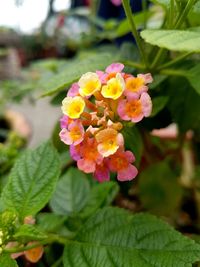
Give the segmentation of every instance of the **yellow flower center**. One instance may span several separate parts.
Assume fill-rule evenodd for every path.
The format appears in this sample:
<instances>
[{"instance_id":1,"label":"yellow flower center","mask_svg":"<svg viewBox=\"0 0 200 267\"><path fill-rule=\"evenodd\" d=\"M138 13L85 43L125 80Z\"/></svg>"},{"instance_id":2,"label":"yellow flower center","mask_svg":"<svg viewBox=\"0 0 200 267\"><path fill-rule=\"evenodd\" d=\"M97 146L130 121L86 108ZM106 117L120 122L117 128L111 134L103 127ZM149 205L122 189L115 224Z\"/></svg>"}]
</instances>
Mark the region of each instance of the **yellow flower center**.
<instances>
[{"instance_id":1,"label":"yellow flower center","mask_svg":"<svg viewBox=\"0 0 200 267\"><path fill-rule=\"evenodd\" d=\"M126 82L126 88L128 91L137 92L141 87L142 86L144 85L144 80L145 79L141 78L137 77L139 78L128 78Z\"/></svg>"},{"instance_id":2,"label":"yellow flower center","mask_svg":"<svg viewBox=\"0 0 200 267\"><path fill-rule=\"evenodd\" d=\"M62 108L63 113L68 116L68 117L72 119L76 119L79 118L83 111L85 107L85 103L81 96L77 96L75 97L67 97L63 100L62 105L63 103L61 110Z\"/></svg>"}]
</instances>

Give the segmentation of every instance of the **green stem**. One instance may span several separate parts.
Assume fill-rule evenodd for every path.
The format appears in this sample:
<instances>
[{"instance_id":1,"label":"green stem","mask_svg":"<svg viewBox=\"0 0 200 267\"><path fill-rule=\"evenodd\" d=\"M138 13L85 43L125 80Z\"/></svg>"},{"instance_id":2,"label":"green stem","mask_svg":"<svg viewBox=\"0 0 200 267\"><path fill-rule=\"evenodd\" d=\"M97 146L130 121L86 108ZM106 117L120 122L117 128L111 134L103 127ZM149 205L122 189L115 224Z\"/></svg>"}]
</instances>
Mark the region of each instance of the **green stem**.
<instances>
[{"instance_id":1,"label":"green stem","mask_svg":"<svg viewBox=\"0 0 200 267\"><path fill-rule=\"evenodd\" d=\"M125 13L130 25L132 33L134 37L138 48L142 59L146 67L147 69L148 67L148 63L147 61L145 52L140 38L139 34L137 30L134 22L131 8L128 0L122 0L122 2Z\"/></svg>"},{"instance_id":2,"label":"green stem","mask_svg":"<svg viewBox=\"0 0 200 267\"><path fill-rule=\"evenodd\" d=\"M147 17L148 19L147 14L147 9L148 11L147 6L147 0L142 0L142 8L144 15L144 28L146 28L147 24Z\"/></svg>"},{"instance_id":3,"label":"green stem","mask_svg":"<svg viewBox=\"0 0 200 267\"><path fill-rule=\"evenodd\" d=\"M130 61L122 60L121 59L121 63L122 63L127 66L130 67L131 67L144 70L145 68L145 66L139 63Z\"/></svg>"},{"instance_id":4,"label":"green stem","mask_svg":"<svg viewBox=\"0 0 200 267\"><path fill-rule=\"evenodd\" d=\"M172 28L173 24L174 14L175 14L174 10L175 6L174 4L174 0L170 0L170 6L169 21L169 28L168 26L169 29Z\"/></svg>"},{"instance_id":5,"label":"green stem","mask_svg":"<svg viewBox=\"0 0 200 267\"><path fill-rule=\"evenodd\" d=\"M192 54L194 53L192 52L187 52L189 53L182 54L179 56L164 64L159 67L158 70L159 70L170 67L171 66L175 64L180 62L181 61L185 58L191 55Z\"/></svg>"},{"instance_id":6,"label":"green stem","mask_svg":"<svg viewBox=\"0 0 200 267\"><path fill-rule=\"evenodd\" d=\"M48 241L40 241L42 242L38 242L34 244L26 246L27 247L22 247L21 245L21 247L5 248L4 247L4 251L11 254L13 253L17 253L22 252L35 248L37 248L37 247L45 245L49 243Z\"/></svg>"},{"instance_id":7,"label":"green stem","mask_svg":"<svg viewBox=\"0 0 200 267\"><path fill-rule=\"evenodd\" d=\"M170 69L163 69L165 70L161 70L160 73L161 74L173 76L181 76L185 77L186 75L185 71Z\"/></svg>"},{"instance_id":8,"label":"green stem","mask_svg":"<svg viewBox=\"0 0 200 267\"><path fill-rule=\"evenodd\" d=\"M164 51L164 48L160 48L155 58L152 63L151 67L149 68L154 69L162 56Z\"/></svg>"},{"instance_id":9,"label":"green stem","mask_svg":"<svg viewBox=\"0 0 200 267\"><path fill-rule=\"evenodd\" d=\"M24 247L23 246L10 248L4 248L4 251L8 253L16 253L25 251L41 246L49 244L56 242L64 245L66 244L66 239L60 236L53 234L51 234L48 239L47 239L43 241L38 242L31 245L28 245Z\"/></svg>"},{"instance_id":10,"label":"green stem","mask_svg":"<svg viewBox=\"0 0 200 267\"><path fill-rule=\"evenodd\" d=\"M176 23L174 29L178 29L180 27L184 20L187 16L194 3L197 0L189 0L185 8L181 14L179 18L178 18ZM151 66L152 69L156 67L156 66L159 62L163 55L165 49L164 48L160 48Z\"/></svg>"},{"instance_id":11,"label":"green stem","mask_svg":"<svg viewBox=\"0 0 200 267\"><path fill-rule=\"evenodd\" d=\"M62 262L63 257L61 257L50 267L56 267L60 266L60 265Z\"/></svg>"},{"instance_id":12,"label":"green stem","mask_svg":"<svg viewBox=\"0 0 200 267\"><path fill-rule=\"evenodd\" d=\"M197 0L189 0L186 5L185 9L183 11L180 15L178 19L177 20L176 25L175 23L175 28L173 29L178 29L182 24L187 16L193 5L196 1Z\"/></svg>"}]
</instances>

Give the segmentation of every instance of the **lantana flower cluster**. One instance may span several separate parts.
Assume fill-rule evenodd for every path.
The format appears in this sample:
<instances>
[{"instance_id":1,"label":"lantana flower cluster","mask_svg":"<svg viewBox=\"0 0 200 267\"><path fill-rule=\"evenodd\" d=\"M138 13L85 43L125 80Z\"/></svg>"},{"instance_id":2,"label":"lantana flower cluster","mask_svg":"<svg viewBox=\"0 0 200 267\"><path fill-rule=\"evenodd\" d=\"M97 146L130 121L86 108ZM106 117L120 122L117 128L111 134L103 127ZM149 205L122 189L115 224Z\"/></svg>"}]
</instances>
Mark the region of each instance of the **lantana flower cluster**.
<instances>
[{"instance_id":1,"label":"lantana flower cluster","mask_svg":"<svg viewBox=\"0 0 200 267\"><path fill-rule=\"evenodd\" d=\"M121 132L127 122L137 123L150 115L152 108L152 102L148 92L148 84L152 82L152 78L150 74L140 74L136 77L132 75L123 72L124 65L120 63L114 63L106 68L105 72L100 71L92 72L88 72L82 75L78 82L72 85L62 103L62 108L63 116L60 121L61 127L61 131L59 135L61 139L65 144L70 145L70 152L71 156L77 163L78 168L86 173L92 173L99 182L108 181L110 178L110 172L116 172L118 181L123 181L132 180L138 173L137 168L132 164L135 160L134 154L130 151L125 151L124 138Z\"/></svg>"}]
</instances>

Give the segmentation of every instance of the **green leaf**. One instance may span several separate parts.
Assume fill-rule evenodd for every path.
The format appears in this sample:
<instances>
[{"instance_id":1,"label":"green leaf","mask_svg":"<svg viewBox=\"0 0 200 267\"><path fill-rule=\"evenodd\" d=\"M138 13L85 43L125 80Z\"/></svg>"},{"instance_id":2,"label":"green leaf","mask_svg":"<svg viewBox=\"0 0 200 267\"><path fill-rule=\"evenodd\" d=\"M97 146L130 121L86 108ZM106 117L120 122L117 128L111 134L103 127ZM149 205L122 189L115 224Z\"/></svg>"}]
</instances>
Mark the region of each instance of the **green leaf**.
<instances>
[{"instance_id":1,"label":"green leaf","mask_svg":"<svg viewBox=\"0 0 200 267\"><path fill-rule=\"evenodd\" d=\"M152 44L150 45L155 45L160 47L175 51L183 51L196 52L200 52L200 35L198 32L183 30L145 30L141 32L141 34L142 38L148 43Z\"/></svg>"},{"instance_id":2,"label":"green leaf","mask_svg":"<svg viewBox=\"0 0 200 267\"><path fill-rule=\"evenodd\" d=\"M176 174L174 172L166 162L157 163L152 165L146 169L140 174L139 185L140 198L143 206L150 211L156 214L163 215L170 215L176 212L176 209L180 203L182 195L182 190L178 182Z\"/></svg>"},{"instance_id":3,"label":"green leaf","mask_svg":"<svg viewBox=\"0 0 200 267\"><path fill-rule=\"evenodd\" d=\"M62 90L70 85L74 82L78 80L82 74L87 73L85 72L100 70L104 70L107 66L115 61L115 57L111 54L105 53L99 53L95 55L91 55L84 59L78 59L72 60L69 62L64 70L55 75L52 75L52 78L46 79L44 81L41 85L44 89L42 96L45 96L54 94Z\"/></svg>"},{"instance_id":4,"label":"green leaf","mask_svg":"<svg viewBox=\"0 0 200 267\"><path fill-rule=\"evenodd\" d=\"M59 158L57 153L51 143L47 142L32 151L26 151L16 162L11 172L8 183L3 192L2 197L5 204L8 208L12 208L16 210L22 220L26 216L35 214L45 206L49 200L54 190L60 170Z\"/></svg>"},{"instance_id":5,"label":"green leaf","mask_svg":"<svg viewBox=\"0 0 200 267\"><path fill-rule=\"evenodd\" d=\"M39 228L43 230L48 232L52 232L55 231L61 227L68 217L64 216L51 213L39 213L37 216L37 223Z\"/></svg>"},{"instance_id":6,"label":"green leaf","mask_svg":"<svg viewBox=\"0 0 200 267\"><path fill-rule=\"evenodd\" d=\"M136 159L136 165L138 166L140 162L142 154L143 148L143 142L140 134L137 128L135 127L126 127L126 128L123 132L125 143L126 149L127 149L131 150L134 154Z\"/></svg>"},{"instance_id":7,"label":"green leaf","mask_svg":"<svg viewBox=\"0 0 200 267\"><path fill-rule=\"evenodd\" d=\"M152 114L151 112L151 117L152 117L159 113L166 105L169 99L169 97L167 96L158 96L160 97L156 97L152 99L153 107Z\"/></svg>"},{"instance_id":8,"label":"green leaf","mask_svg":"<svg viewBox=\"0 0 200 267\"><path fill-rule=\"evenodd\" d=\"M88 202L85 207L81 213L81 216L84 217L88 217L98 209L107 205L111 204L111 203L114 199L119 191L119 187L117 183L112 181L108 182L106 182L93 186L89 196Z\"/></svg>"},{"instance_id":9,"label":"green leaf","mask_svg":"<svg viewBox=\"0 0 200 267\"><path fill-rule=\"evenodd\" d=\"M70 168L65 175L62 176L58 183L54 194L50 202L50 205L52 209L56 214L65 215L73 215L78 213L85 205L87 203L89 191L90 189L88 179L86 175L82 172L77 169L73 168Z\"/></svg>"},{"instance_id":10,"label":"green leaf","mask_svg":"<svg viewBox=\"0 0 200 267\"><path fill-rule=\"evenodd\" d=\"M192 267L192 264L200 259L200 246L190 239L182 235L176 231L170 226L164 222L151 215L145 214L138 214L133 216L121 209L111 208L105 208L98 212L87 221L77 235L75 240L68 241L65 248L63 259L64 267L89 267L93 266L98 267L120 267L124 266L129 267L169 267L174 266L181 267L183 266Z\"/></svg>"},{"instance_id":11,"label":"green leaf","mask_svg":"<svg viewBox=\"0 0 200 267\"><path fill-rule=\"evenodd\" d=\"M38 241L46 239L48 236L36 227L37 226L25 224L23 226L22 224L14 235L15 240L25 243L26 242L34 241Z\"/></svg>"},{"instance_id":12,"label":"green leaf","mask_svg":"<svg viewBox=\"0 0 200 267\"><path fill-rule=\"evenodd\" d=\"M16 261L11 258L10 254L4 253L0 255L0 266L3 267L18 267L18 266L16 262Z\"/></svg>"}]
</instances>

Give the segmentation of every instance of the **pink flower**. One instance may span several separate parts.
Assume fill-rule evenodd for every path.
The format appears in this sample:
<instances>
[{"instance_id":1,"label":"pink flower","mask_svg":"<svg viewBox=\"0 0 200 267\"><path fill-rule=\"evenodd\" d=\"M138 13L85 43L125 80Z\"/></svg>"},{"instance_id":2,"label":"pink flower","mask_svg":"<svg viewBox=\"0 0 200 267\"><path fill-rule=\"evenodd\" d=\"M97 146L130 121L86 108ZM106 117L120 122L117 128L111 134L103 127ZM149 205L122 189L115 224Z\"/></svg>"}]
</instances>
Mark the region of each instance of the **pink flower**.
<instances>
[{"instance_id":1,"label":"pink flower","mask_svg":"<svg viewBox=\"0 0 200 267\"><path fill-rule=\"evenodd\" d=\"M120 63L113 63L107 67L105 71L105 72L100 71L96 71L96 73L98 76L102 84L106 84L108 80L115 77L117 73L121 73L124 68L124 65Z\"/></svg>"},{"instance_id":2,"label":"pink flower","mask_svg":"<svg viewBox=\"0 0 200 267\"><path fill-rule=\"evenodd\" d=\"M77 146L79 147L78 148L74 147L73 146L70 152L73 154L73 158L76 158L77 160L77 164L78 168L86 173L94 173L96 169L96 165L99 164L101 164L103 160L103 158L97 149L97 143L95 139L93 138L85 138L83 142Z\"/></svg>"},{"instance_id":3,"label":"pink flower","mask_svg":"<svg viewBox=\"0 0 200 267\"><path fill-rule=\"evenodd\" d=\"M120 63L113 63L106 68L106 73L121 73L124 68L124 65Z\"/></svg>"},{"instance_id":4,"label":"pink flower","mask_svg":"<svg viewBox=\"0 0 200 267\"><path fill-rule=\"evenodd\" d=\"M84 128L80 121L76 120L69 124L68 129L63 128L60 133L59 135L61 139L61 141L68 145L75 144L73 145L77 145L79 144L83 141L84 135Z\"/></svg>"},{"instance_id":5,"label":"pink flower","mask_svg":"<svg viewBox=\"0 0 200 267\"><path fill-rule=\"evenodd\" d=\"M94 177L100 182L109 181L110 179L110 171L107 165L107 163L105 159L104 160L101 164L97 165L96 164L96 169L94 173Z\"/></svg>"},{"instance_id":6,"label":"pink flower","mask_svg":"<svg viewBox=\"0 0 200 267\"><path fill-rule=\"evenodd\" d=\"M122 0L112 0L110 1L114 4L112 5L119 6L120 6L122 2Z\"/></svg>"},{"instance_id":7,"label":"pink flower","mask_svg":"<svg viewBox=\"0 0 200 267\"><path fill-rule=\"evenodd\" d=\"M78 96L79 94L79 87L78 83L76 83L72 84L72 85L68 91L67 96L72 97Z\"/></svg>"},{"instance_id":8,"label":"pink flower","mask_svg":"<svg viewBox=\"0 0 200 267\"><path fill-rule=\"evenodd\" d=\"M144 92L139 99L124 99L119 102L118 108L117 110L120 117L122 119L126 121L131 121L135 123L140 121L144 118L142 117L147 117L151 114L152 106L152 102L150 96L145 92Z\"/></svg>"},{"instance_id":9,"label":"pink flower","mask_svg":"<svg viewBox=\"0 0 200 267\"><path fill-rule=\"evenodd\" d=\"M66 128L68 128L69 124L74 121L67 116L68 115L63 115L60 120L60 125L61 129Z\"/></svg>"},{"instance_id":10,"label":"pink flower","mask_svg":"<svg viewBox=\"0 0 200 267\"><path fill-rule=\"evenodd\" d=\"M124 151L118 150L115 154L109 157L108 163L109 169L113 172L117 172L117 179L120 181L128 181L134 179L138 173L138 171L136 167L131 164L131 163L135 161L135 158L132 152L130 151Z\"/></svg>"},{"instance_id":11,"label":"pink flower","mask_svg":"<svg viewBox=\"0 0 200 267\"><path fill-rule=\"evenodd\" d=\"M135 99L139 98L142 93L148 91L148 88L147 84L152 82L153 81L152 77L150 73L146 74L140 74L136 76L138 77L128 77L126 80L126 88L123 94L129 98L135 98Z\"/></svg>"}]
</instances>

